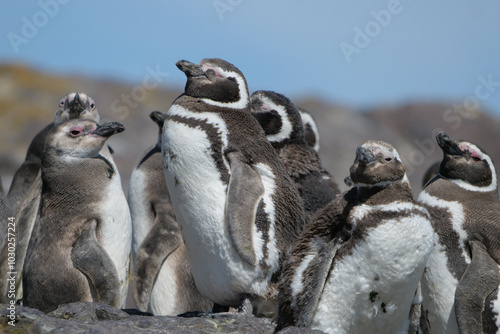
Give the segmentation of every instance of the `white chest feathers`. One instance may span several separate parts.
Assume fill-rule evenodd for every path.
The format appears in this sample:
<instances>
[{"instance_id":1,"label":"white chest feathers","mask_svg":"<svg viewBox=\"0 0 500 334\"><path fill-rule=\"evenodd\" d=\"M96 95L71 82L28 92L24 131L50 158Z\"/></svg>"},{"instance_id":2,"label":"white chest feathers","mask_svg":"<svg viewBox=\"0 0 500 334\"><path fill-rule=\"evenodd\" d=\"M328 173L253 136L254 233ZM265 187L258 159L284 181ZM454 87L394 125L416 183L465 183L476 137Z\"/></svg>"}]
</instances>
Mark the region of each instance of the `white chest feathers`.
<instances>
[{"instance_id":1,"label":"white chest feathers","mask_svg":"<svg viewBox=\"0 0 500 334\"><path fill-rule=\"evenodd\" d=\"M385 219L375 226L367 228L362 238L349 240L343 247L352 247L347 251L343 250L341 258L335 260L329 278L326 283L311 327L331 333L403 333L409 329L409 311L414 298L417 286L432 248L434 240L431 226L425 209L412 204L396 202L390 205L378 206L370 206L362 205L354 209L353 216L354 229L360 228L366 218L378 212L396 213L391 218ZM419 210L420 214L404 214L405 210ZM396 215L401 211L401 216Z\"/></svg>"}]
</instances>

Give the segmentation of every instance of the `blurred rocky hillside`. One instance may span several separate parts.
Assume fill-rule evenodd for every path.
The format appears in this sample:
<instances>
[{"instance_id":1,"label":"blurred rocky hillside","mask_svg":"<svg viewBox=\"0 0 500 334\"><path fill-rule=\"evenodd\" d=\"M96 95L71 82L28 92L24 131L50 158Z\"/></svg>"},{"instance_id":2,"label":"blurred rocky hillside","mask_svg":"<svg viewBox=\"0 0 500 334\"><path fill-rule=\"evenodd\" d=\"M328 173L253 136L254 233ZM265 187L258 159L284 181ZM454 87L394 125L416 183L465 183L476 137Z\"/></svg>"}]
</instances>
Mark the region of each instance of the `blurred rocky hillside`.
<instances>
[{"instance_id":1,"label":"blurred rocky hillside","mask_svg":"<svg viewBox=\"0 0 500 334\"><path fill-rule=\"evenodd\" d=\"M33 136L52 120L60 99L70 91L87 92L95 101L103 121L120 121L125 125L126 131L110 139L109 144L115 149L115 160L121 172L124 189L127 189L130 174L137 161L146 150L153 145L157 137L157 126L147 117L152 110L166 112L174 99L182 92L183 87L168 89L163 86L147 90L140 81L136 86L108 80L99 80L83 76L60 76L41 72L22 65L0 64L0 173L5 188L8 189L14 173L24 160L26 151ZM420 190L422 177L426 169L441 158L441 153L434 139L435 133L441 129L455 139L467 139L476 143L488 152L496 163L500 163L500 131L500 121L489 114L476 109L472 110L458 106L462 100L449 103L418 101L401 105L380 106L367 110L356 110L330 104L313 97L292 97L295 103L312 113L318 122L321 139L320 153L324 166L332 173L342 189L346 189L343 182L353 161L356 147L364 141L370 139L378 139L390 142L397 148L406 166L415 194Z\"/></svg>"}]
</instances>

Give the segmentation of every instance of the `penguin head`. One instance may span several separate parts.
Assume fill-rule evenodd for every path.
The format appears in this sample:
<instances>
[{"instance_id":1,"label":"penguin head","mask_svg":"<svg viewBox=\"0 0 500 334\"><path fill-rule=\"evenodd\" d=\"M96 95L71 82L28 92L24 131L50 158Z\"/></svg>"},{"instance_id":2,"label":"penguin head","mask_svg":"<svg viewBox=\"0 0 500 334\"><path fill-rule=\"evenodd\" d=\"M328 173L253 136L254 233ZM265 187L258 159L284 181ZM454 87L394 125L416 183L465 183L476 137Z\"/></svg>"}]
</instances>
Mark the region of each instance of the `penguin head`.
<instances>
[{"instance_id":1,"label":"penguin head","mask_svg":"<svg viewBox=\"0 0 500 334\"><path fill-rule=\"evenodd\" d=\"M304 131L300 114L298 110L292 102L286 97L280 94L270 91L255 91L252 95L250 99L252 107L251 112L263 128L267 138L275 148L291 143L306 144L304 135Z\"/></svg>"},{"instance_id":2,"label":"penguin head","mask_svg":"<svg viewBox=\"0 0 500 334\"><path fill-rule=\"evenodd\" d=\"M55 114L54 124L58 124L66 121L72 119L89 119L94 121L99 122L100 118L94 100L85 93L72 92L68 94L60 100L59 106Z\"/></svg>"},{"instance_id":3,"label":"penguin head","mask_svg":"<svg viewBox=\"0 0 500 334\"><path fill-rule=\"evenodd\" d=\"M319 153L319 145L320 143L319 132L316 120L314 118L311 113L301 108L298 108L300 113L304 130L304 134L305 138L307 144L314 148Z\"/></svg>"},{"instance_id":4,"label":"penguin head","mask_svg":"<svg viewBox=\"0 0 500 334\"><path fill-rule=\"evenodd\" d=\"M54 154L60 158L92 158L97 156L108 138L113 135L125 130L124 126L120 123L116 122L107 123L100 125L96 122L91 120L70 120L54 126L47 138L44 150L44 157L48 154Z\"/></svg>"},{"instance_id":5,"label":"penguin head","mask_svg":"<svg viewBox=\"0 0 500 334\"><path fill-rule=\"evenodd\" d=\"M244 109L248 107L249 103L249 95L246 80L244 76L240 70L230 63L224 60L216 58L204 59L198 65L185 60L180 60L175 65L186 74L187 80L185 88L185 95L200 99L209 104L225 107L239 109Z\"/></svg>"},{"instance_id":6,"label":"penguin head","mask_svg":"<svg viewBox=\"0 0 500 334\"><path fill-rule=\"evenodd\" d=\"M152 120L158 125L159 129L159 134L157 142L158 147L159 146L161 145L161 141L163 126L165 120L167 115L158 111L154 111L149 114L151 120Z\"/></svg>"},{"instance_id":7,"label":"penguin head","mask_svg":"<svg viewBox=\"0 0 500 334\"><path fill-rule=\"evenodd\" d=\"M350 168L350 178L355 185L359 186L369 187L376 186L382 186L398 182L408 182L405 172L405 168L399 155L395 148L387 142L371 140L367 141L357 148L355 161Z\"/></svg>"},{"instance_id":8,"label":"penguin head","mask_svg":"<svg viewBox=\"0 0 500 334\"><path fill-rule=\"evenodd\" d=\"M479 147L471 142L463 140L453 141L449 136L442 132L436 134L436 140L443 152L443 157L439 169L439 174L445 178L450 180L464 188L475 191L489 191L496 190L497 186L497 178L494 163L487 153Z\"/></svg>"}]
</instances>

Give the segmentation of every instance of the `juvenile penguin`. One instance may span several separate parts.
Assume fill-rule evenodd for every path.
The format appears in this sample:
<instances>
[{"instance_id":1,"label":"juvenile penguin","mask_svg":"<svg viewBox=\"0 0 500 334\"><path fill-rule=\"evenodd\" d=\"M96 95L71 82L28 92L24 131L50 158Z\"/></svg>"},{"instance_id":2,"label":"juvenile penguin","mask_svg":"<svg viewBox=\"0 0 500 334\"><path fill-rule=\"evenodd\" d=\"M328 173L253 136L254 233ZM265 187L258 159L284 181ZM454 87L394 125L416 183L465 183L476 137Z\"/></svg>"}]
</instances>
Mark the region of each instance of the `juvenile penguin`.
<instances>
[{"instance_id":1,"label":"juvenile penguin","mask_svg":"<svg viewBox=\"0 0 500 334\"><path fill-rule=\"evenodd\" d=\"M288 98L280 94L270 91L257 91L252 94L251 99L253 114L264 130L268 139L276 151L289 176L295 183L303 201L307 222L314 213L325 206L334 199L339 191L338 186L329 184L330 178L325 176L326 172L323 168L317 151L305 142L304 130L300 112Z\"/></svg>"},{"instance_id":2,"label":"juvenile penguin","mask_svg":"<svg viewBox=\"0 0 500 334\"><path fill-rule=\"evenodd\" d=\"M316 120L314 118L311 113L302 108L298 108L301 116L302 123L304 130L304 134L307 144L314 148L319 153L320 143L319 131Z\"/></svg>"},{"instance_id":3,"label":"juvenile penguin","mask_svg":"<svg viewBox=\"0 0 500 334\"><path fill-rule=\"evenodd\" d=\"M304 225L303 205L299 194L256 119L252 116L246 80L240 70L226 61L219 59L205 59L198 65L182 60L175 65L187 75L186 91L175 100L168 112L164 125L162 140L162 152L165 176L177 220L180 226L196 285L204 296L218 305L236 307L241 311L249 312L253 308L253 314L270 315L274 314L277 280L287 247L296 237Z\"/></svg>"},{"instance_id":4,"label":"juvenile penguin","mask_svg":"<svg viewBox=\"0 0 500 334\"><path fill-rule=\"evenodd\" d=\"M418 201L425 205L431 215L433 227L436 238L436 245L430 257L422 281L423 305L423 314L426 319L422 326L430 333L497 333L500 326L500 304L498 293L500 282L499 266L500 262L500 204L498 196L496 171L492 160L485 151L469 141L454 141L442 132L435 137L443 153L438 175L431 180L419 195Z\"/></svg>"},{"instance_id":5,"label":"juvenile penguin","mask_svg":"<svg viewBox=\"0 0 500 334\"><path fill-rule=\"evenodd\" d=\"M97 301L124 308L127 290L131 241L131 227L129 210L113 165L99 153L108 138L112 135L123 131L124 127L116 122L100 125L90 120L71 120L54 126L48 135L41 162L42 195L39 214L28 247L24 264L23 277L24 305L46 312L52 311L60 304L81 301L88 302Z\"/></svg>"},{"instance_id":6,"label":"juvenile penguin","mask_svg":"<svg viewBox=\"0 0 500 334\"><path fill-rule=\"evenodd\" d=\"M13 178L8 194L8 199L14 210L17 210L20 206L29 189L34 181L40 169L41 158L46 138L49 132L55 125L71 119L90 119L99 122L99 115L94 100L84 93L77 93L73 92L68 94L62 98L56 111L54 118L54 122L49 124L34 137L28 149L25 160L21 166L16 172Z\"/></svg>"},{"instance_id":7,"label":"juvenile penguin","mask_svg":"<svg viewBox=\"0 0 500 334\"><path fill-rule=\"evenodd\" d=\"M427 211L414 202L403 164L397 152L390 144L379 141L367 141L357 148L355 161L350 169L350 176L356 186L337 198L316 214L292 248L290 256L285 263L280 287L279 306L276 331L288 326L309 327L331 333L408 333L410 325L410 311L417 287L433 245L433 234Z\"/></svg>"},{"instance_id":8,"label":"juvenile penguin","mask_svg":"<svg viewBox=\"0 0 500 334\"><path fill-rule=\"evenodd\" d=\"M157 315L176 315L192 311L209 311L213 303L201 296L196 287L192 275L185 248L175 216L164 176L161 155L161 136L163 125L166 115L157 111L150 113L151 119L159 126L159 134L157 143L140 161L132 173L129 188L129 202L133 226L134 284L133 296L138 310L147 311Z\"/></svg>"}]
</instances>

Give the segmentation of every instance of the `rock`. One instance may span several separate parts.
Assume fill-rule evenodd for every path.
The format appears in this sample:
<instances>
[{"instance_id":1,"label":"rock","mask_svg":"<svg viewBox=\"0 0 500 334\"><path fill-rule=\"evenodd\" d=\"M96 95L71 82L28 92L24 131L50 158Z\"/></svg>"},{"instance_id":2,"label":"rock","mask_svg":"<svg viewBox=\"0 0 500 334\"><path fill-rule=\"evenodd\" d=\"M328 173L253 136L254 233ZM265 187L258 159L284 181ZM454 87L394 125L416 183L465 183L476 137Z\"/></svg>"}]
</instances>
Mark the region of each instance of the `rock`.
<instances>
[{"instance_id":1,"label":"rock","mask_svg":"<svg viewBox=\"0 0 500 334\"><path fill-rule=\"evenodd\" d=\"M73 303L61 305L48 314L32 308L21 306L16 306L14 326L9 324L11 311L6 304L0 304L0 333L71 333L100 334L114 333L119 334L140 333L174 333L178 334L199 333L273 333L275 326L270 319L251 316L233 315L222 315L185 318L173 316L153 316L133 309L123 310L101 303ZM307 329L287 328L279 332L288 334L305 333L322 333Z\"/></svg>"}]
</instances>

